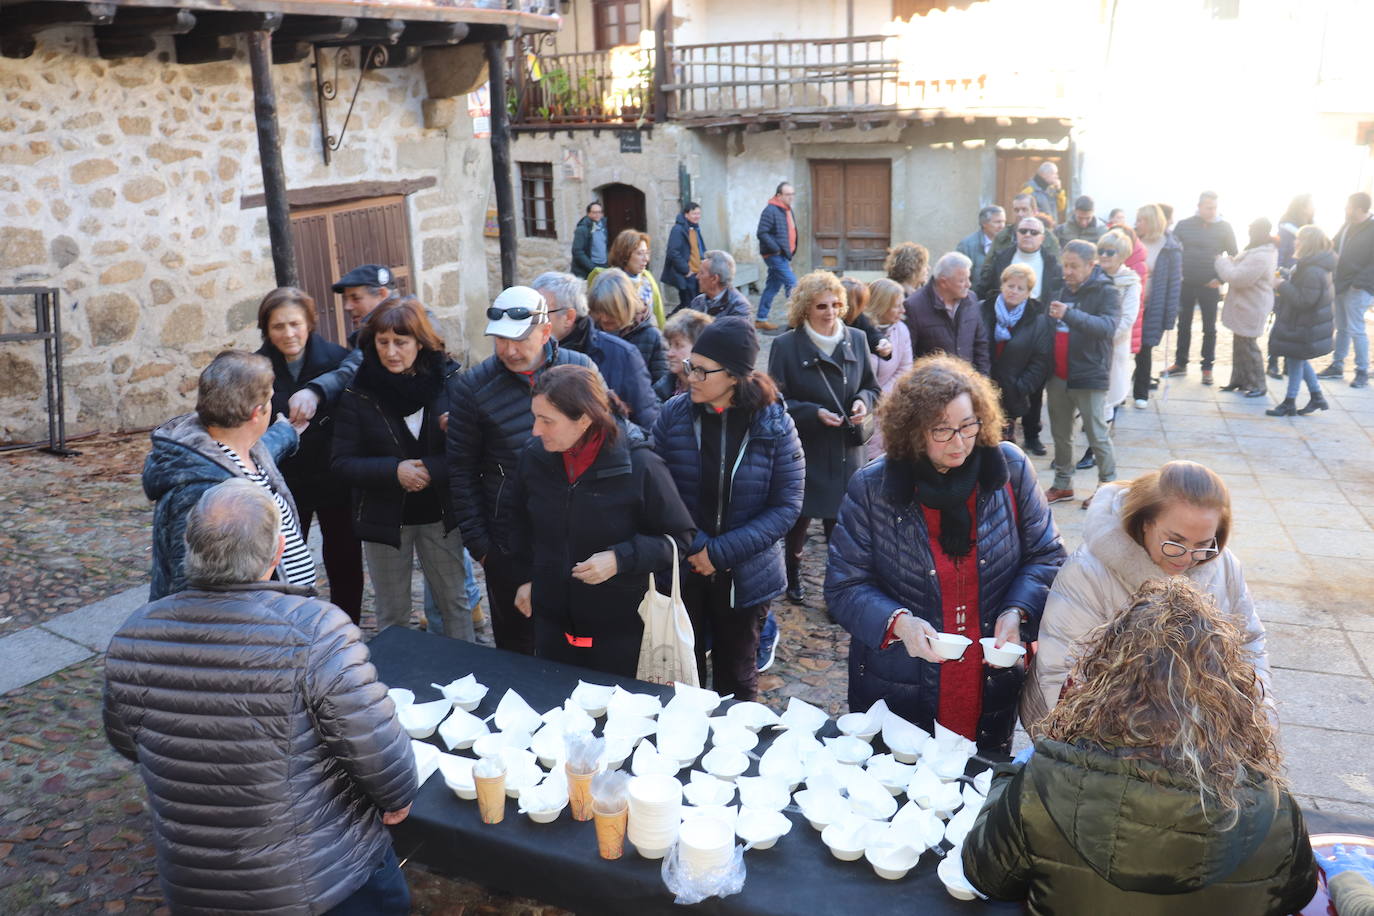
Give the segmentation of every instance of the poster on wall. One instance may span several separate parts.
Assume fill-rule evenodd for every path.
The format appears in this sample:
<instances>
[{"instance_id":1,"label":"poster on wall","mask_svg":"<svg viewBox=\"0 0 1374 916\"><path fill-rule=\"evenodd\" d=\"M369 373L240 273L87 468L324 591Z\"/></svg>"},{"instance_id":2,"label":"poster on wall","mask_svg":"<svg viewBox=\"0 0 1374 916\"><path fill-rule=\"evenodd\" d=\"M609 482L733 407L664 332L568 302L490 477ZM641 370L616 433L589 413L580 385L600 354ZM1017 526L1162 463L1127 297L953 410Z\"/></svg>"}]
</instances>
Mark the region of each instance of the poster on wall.
<instances>
[{"instance_id":1,"label":"poster on wall","mask_svg":"<svg viewBox=\"0 0 1374 916\"><path fill-rule=\"evenodd\" d=\"M496 207L488 207L485 216L483 236L489 238L499 238L500 235L498 217L498 212Z\"/></svg>"},{"instance_id":2,"label":"poster on wall","mask_svg":"<svg viewBox=\"0 0 1374 916\"><path fill-rule=\"evenodd\" d=\"M472 121L474 138L481 139L489 138L491 135L490 116L489 82L468 94L468 112Z\"/></svg>"}]
</instances>

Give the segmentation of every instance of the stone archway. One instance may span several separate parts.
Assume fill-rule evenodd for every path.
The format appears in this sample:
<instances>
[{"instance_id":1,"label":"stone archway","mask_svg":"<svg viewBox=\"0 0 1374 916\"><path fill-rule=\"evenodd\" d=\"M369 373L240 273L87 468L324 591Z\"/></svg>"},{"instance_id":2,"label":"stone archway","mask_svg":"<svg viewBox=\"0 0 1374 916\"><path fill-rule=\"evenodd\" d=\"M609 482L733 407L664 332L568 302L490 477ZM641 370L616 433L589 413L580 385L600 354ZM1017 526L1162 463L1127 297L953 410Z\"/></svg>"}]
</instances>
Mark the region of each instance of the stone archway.
<instances>
[{"instance_id":1,"label":"stone archway","mask_svg":"<svg viewBox=\"0 0 1374 916\"><path fill-rule=\"evenodd\" d=\"M603 204L607 226L608 243L613 242L617 234L624 229L636 229L640 231L647 231L645 195L642 191L631 185L620 183L610 183L597 189L597 194Z\"/></svg>"}]
</instances>

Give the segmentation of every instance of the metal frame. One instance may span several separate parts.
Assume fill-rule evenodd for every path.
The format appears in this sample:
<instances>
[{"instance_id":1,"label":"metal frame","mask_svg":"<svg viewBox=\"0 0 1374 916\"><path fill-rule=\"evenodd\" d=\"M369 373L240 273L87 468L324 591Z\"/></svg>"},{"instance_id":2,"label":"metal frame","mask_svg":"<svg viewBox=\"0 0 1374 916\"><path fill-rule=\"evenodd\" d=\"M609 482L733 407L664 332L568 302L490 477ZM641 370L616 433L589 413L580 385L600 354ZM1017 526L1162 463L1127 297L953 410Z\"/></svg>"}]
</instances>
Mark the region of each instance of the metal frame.
<instances>
[{"instance_id":1,"label":"metal frame","mask_svg":"<svg viewBox=\"0 0 1374 916\"><path fill-rule=\"evenodd\" d=\"M41 341L44 345L45 386L48 420L48 444L41 450L64 457L72 457L81 453L66 447L65 428L65 402L62 373L63 353L61 323L60 292L57 288L39 287L0 288L0 298L11 296L33 296L36 332L26 333L0 334L0 343ZM0 452L35 446L37 442L0 445Z\"/></svg>"}]
</instances>

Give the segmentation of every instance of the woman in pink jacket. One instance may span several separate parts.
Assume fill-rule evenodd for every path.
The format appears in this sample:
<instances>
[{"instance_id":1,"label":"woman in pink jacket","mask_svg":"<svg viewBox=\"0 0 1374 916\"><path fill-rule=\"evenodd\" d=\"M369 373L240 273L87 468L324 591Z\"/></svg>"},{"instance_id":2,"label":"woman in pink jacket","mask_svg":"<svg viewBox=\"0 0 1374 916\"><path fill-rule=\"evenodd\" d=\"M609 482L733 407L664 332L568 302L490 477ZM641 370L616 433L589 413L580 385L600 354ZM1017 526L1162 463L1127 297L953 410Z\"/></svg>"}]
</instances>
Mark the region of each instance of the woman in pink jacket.
<instances>
[{"instance_id":1,"label":"woman in pink jacket","mask_svg":"<svg viewBox=\"0 0 1374 916\"><path fill-rule=\"evenodd\" d=\"M904 304L905 292L901 284L891 279L883 278L869 283L866 313L891 345L892 351L889 359L881 359L871 353L869 358L882 395L886 395L900 376L914 363L910 333L904 321L905 313ZM867 445L867 458L870 462L885 452L881 430L876 430Z\"/></svg>"}]
</instances>

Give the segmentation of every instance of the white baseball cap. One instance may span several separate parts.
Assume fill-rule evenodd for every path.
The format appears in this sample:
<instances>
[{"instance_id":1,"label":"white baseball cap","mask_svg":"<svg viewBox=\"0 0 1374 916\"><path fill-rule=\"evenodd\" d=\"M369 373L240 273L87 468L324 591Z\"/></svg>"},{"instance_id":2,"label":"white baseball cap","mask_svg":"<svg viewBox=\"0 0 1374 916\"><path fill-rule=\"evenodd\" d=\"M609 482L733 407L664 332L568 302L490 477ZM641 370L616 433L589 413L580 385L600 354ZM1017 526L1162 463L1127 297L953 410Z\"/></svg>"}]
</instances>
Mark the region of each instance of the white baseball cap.
<instances>
[{"instance_id":1,"label":"white baseball cap","mask_svg":"<svg viewBox=\"0 0 1374 916\"><path fill-rule=\"evenodd\" d=\"M488 323L484 335L523 341L534 327L549 322L547 302L541 293L528 286L513 286L502 291L487 311Z\"/></svg>"}]
</instances>

